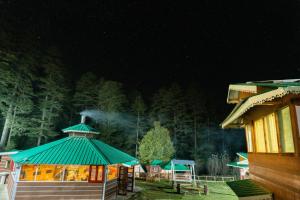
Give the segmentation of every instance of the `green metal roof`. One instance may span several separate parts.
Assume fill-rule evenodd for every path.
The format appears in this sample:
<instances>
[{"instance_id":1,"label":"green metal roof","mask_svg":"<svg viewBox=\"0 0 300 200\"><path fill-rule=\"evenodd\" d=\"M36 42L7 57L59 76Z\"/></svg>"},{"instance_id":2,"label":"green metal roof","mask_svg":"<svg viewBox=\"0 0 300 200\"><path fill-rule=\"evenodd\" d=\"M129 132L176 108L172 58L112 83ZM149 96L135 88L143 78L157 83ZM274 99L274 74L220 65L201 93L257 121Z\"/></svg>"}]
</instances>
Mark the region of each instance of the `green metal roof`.
<instances>
[{"instance_id":1,"label":"green metal roof","mask_svg":"<svg viewBox=\"0 0 300 200\"><path fill-rule=\"evenodd\" d=\"M131 166L129 167L136 165L140 164L139 163L139 161L137 160L133 160L133 161L122 163L122 164L126 166Z\"/></svg>"},{"instance_id":2,"label":"green metal roof","mask_svg":"<svg viewBox=\"0 0 300 200\"><path fill-rule=\"evenodd\" d=\"M242 164L239 162L230 162L232 163L228 163L227 166L239 168L244 168L242 169L247 168L250 166L247 164Z\"/></svg>"},{"instance_id":3,"label":"green metal roof","mask_svg":"<svg viewBox=\"0 0 300 200\"><path fill-rule=\"evenodd\" d=\"M254 196L267 195L271 195L272 193L255 182L249 179L245 179L247 180L241 180L237 181L227 182L228 186L233 190L238 197L247 197Z\"/></svg>"},{"instance_id":4,"label":"green metal roof","mask_svg":"<svg viewBox=\"0 0 300 200\"><path fill-rule=\"evenodd\" d=\"M239 152L238 151L237 155L245 159L248 159L248 154L247 153Z\"/></svg>"},{"instance_id":5,"label":"green metal roof","mask_svg":"<svg viewBox=\"0 0 300 200\"><path fill-rule=\"evenodd\" d=\"M171 161L167 162L165 162L161 160L154 160L149 164L152 166L159 166L164 170L171 170ZM175 171L189 171L189 168L187 166L179 164L175 164Z\"/></svg>"},{"instance_id":6,"label":"green metal roof","mask_svg":"<svg viewBox=\"0 0 300 200\"><path fill-rule=\"evenodd\" d=\"M189 167L186 166L181 164L175 164L175 171L188 171L190 170ZM167 162L166 164L162 165L161 164L162 169L167 170L171 170L171 161Z\"/></svg>"},{"instance_id":7,"label":"green metal roof","mask_svg":"<svg viewBox=\"0 0 300 200\"><path fill-rule=\"evenodd\" d=\"M64 138L47 144L26 150L11 156L14 162L22 164L46 164L79 165L106 165L122 163L132 161L137 159L101 141L94 139L83 137L78 137L72 136L70 137Z\"/></svg>"},{"instance_id":8,"label":"green metal roof","mask_svg":"<svg viewBox=\"0 0 300 200\"><path fill-rule=\"evenodd\" d=\"M162 160L154 160L152 161L151 161L150 165L153 166L161 165L163 162Z\"/></svg>"},{"instance_id":9,"label":"green metal roof","mask_svg":"<svg viewBox=\"0 0 300 200\"><path fill-rule=\"evenodd\" d=\"M99 134L99 132L97 132L97 130L86 124L82 123L78 124L64 129L62 131L65 133L72 132L87 133Z\"/></svg>"}]
</instances>

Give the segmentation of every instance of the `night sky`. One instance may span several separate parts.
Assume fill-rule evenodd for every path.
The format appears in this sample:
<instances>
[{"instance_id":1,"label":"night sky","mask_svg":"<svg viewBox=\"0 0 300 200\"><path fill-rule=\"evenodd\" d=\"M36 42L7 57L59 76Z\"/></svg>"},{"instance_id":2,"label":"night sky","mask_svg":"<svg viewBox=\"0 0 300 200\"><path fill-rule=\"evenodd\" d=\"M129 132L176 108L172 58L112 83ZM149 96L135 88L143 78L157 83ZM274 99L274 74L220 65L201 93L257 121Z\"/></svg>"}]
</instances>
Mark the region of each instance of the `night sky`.
<instances>
[{"instance_id":1,"label":"night sky","mask_svg":"<svg viewBox=\"0 0 300 200\"><path fill-rule=\"evenodd\" d=\"M188 1L168 0L159 1L147 0L91 0L85 1L43 0L0 0L0 6L6 14L17 18L16 25L21 33L25 28L33 30L32 34L46 46L55 45L61 49L64 61L74 79L78 78L82 72L91 71L102 77L123 82L129 88L137 88L149 94L161 86L175 81L185 86L194 81L208 90L214 89L211 95L220 94L218 101L225 103L228 83L256 80L291 78L300 77L300 45L300 7L298 1L252 1L192 0Z\"/></svg>"}]
</instances>

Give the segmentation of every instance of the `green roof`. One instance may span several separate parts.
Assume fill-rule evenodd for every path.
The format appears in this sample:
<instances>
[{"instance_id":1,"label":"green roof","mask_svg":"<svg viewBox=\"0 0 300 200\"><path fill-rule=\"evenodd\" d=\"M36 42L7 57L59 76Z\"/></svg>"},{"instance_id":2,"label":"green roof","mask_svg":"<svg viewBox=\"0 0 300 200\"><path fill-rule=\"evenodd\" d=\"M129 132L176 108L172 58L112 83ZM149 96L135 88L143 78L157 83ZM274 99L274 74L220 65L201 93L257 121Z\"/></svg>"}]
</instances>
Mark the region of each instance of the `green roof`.
<instances>
[{"instance_id":1,"label":"green roof","mask_svg":"<svg viewBox=\"0 0 300 200\"><path fill-rule=\"evenodd\" d=\"M70 137L64 138L47 144L26 150L11 156L14 162L22 164L51 164L74 165L106 165L122 163L132 161L137 159L101 141L94 139L83 137L76 137L72 136Z\"/></svg>"},{"instance_id":2,"label":"green roof","mask_svg":"<svg viewBox=\"0 0 300 200\"><path fill-rule=\"evenodd\" d=\"M97 132L97 130L86 124L82 123L78 124L64 129L62 131L65 133L72 132L87 133L99 134L99 132Z\"/></svg>"},{"instance_id":3,"label":"green roof","mask_svg":"<svg viewBox=\"0 0 300 200\"><path fill-rule=\"evenodd\" d=\"M239 152L238 151L237 155L245 159L248 159L248 154L247 153Z\"/></svg>"},{"instance_id":4,"label":"green roof","mask_svg":"<svg viewBox=\"0 0 300 200\"><path fill-rule=\"evenodd\" d=\"M241 180L237 181L227 182L228 186L233 190L238 197L246 197L264 195L271 195L271 192L261 186L255 182L249 179L245 179L247 180Z\"/></svg>"},{"instance_id":5,"label":"green roof","mask_svg":"<svg viewBox=\"0 0 300 200\"><path fill-rule=\"evenodd\" d=\"M189 167L186 166L181 164L175 164L175 171L188 171L190 170ZM161 165L161 168L165 170L171 170L171 161L170 161L165 164Z\"/></svg>"},{"instance_id":6,"label":"green roof","mask_svg":"<svg viewBox=\"0 0 300 200\"><path fill-rule=\"evenodd\" d=\"M250 166L247 164L242 164L239 162L230 162L232 163L228 163L227 166L239 168L247 168Z\"/></svg>"},{"instance_id":7,"label":"green roof","mask_svg":"<svg viewBox=\"0 0 300 200\"><path fill-rule=\"evenodd\" d=\"M158 166L158 165L164 170L171 170L171 161L167 162L165 162L161 160L154 160L149 164L152 166ZM187 166L179 164L175 164L175 171L189 171L189 168Z\"/></svg>"},{"instance_id":8,"label":"green roof","mask_svg":"<svg viewBox=\"0 0 300 200\"><path fill-rule=\"evenodd\" d=\"M129 167L136 165L140 164L139 163L139 161L138 160L135 160L131 161L123 163L122 164L126 166L131 166Z\"/></svg>"},{"instance_id":9,"label":"green roof","mask_svg":"<svg viewBox=\"0 0 300 200\"><path fill-rule=\"evenodd\" d=\"M151 161L150 165L153 166L161 165L163 162L162 160L154 160L152 161Z\"/></svg>"}]
</instances>

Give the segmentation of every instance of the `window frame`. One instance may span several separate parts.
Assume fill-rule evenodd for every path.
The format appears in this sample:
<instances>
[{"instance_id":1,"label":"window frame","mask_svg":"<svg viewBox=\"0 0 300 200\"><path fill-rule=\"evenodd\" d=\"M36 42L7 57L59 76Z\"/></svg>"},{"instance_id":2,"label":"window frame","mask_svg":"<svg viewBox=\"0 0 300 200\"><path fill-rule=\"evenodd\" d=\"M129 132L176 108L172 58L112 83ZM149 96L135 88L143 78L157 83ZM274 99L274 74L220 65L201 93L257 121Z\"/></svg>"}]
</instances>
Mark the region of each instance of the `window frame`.
<instances>
[{"instance_id":1,"label":"window frame","mask_svg":"<svg viewBox=\"0 0 300 200\"><path fill-rule=\"evenodd\" d=\"M89 170L89 175L88 182L91 183L103 183L104 181L105 171L105 167L102 165L90 165ZM91 177L92 167L96 167L96 169L95 180L91 180ZM103 168L102 169L102 180L98 180L98 175L99 167Z\"/></svg>"}]
</instances>

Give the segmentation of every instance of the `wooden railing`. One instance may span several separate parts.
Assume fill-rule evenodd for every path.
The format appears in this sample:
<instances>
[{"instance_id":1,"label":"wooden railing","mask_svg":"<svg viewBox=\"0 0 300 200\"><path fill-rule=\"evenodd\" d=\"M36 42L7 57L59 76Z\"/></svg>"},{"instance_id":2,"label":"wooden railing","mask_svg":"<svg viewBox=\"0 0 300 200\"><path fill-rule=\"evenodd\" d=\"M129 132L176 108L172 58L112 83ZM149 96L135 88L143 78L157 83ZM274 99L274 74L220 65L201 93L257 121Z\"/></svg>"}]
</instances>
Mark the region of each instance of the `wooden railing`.
<instances>
[{"instance_id":1,"label":"wooden railing","mask_svg":"<svg viewBox=\"0 0 300 200\"><path fill-rule=\"evenodd\" d=\"M235 177L231 176L195 176L195 180L198 182L221 182L234 181L235 179Z\"/></svg>"}]
</instances>

